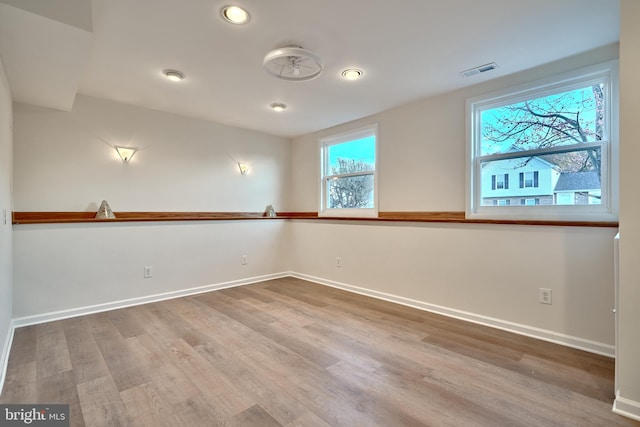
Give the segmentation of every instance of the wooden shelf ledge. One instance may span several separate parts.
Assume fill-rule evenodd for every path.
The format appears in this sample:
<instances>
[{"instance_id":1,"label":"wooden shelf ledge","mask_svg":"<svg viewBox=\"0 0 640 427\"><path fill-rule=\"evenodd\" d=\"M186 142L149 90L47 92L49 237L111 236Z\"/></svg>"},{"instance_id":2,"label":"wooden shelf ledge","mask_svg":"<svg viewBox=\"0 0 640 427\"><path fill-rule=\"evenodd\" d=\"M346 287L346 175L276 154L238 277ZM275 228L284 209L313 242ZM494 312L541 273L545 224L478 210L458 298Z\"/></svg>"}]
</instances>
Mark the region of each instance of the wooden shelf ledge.
<instances>
[{"instance_id":1,"label":"wooden shelf ledge","mask_svg":"<svg viewBox=\"0 0 640 427\"><path fill-rule=\"evenodd\" d=\"M267 217L263 212L114 212L116 219L95 219L95 212L13 212L13 224L88 223L117 222L181 221L254 220L294 220L298 219L332 221L405 222L430 222L451 223L528 225L551 226L604 227L617 228L618 222L561 221L519 220L482 220L466 219L464 212L455 211L447 212L389 211L379 213L378 217L321 217L315 212L280 212L274 217Z\"/></svg>"},{"instance_id":2,"label":"wooden shelf ledge","mask_svg":"<svg viewBox=\"0 0 640 427\"><path fill-rule=\"evenodd\" d=\"M116 218L110 219L95 219L96 212L13 212L13 224L70 223L116 222L167 221L194 221L217 220L238 220L261 219L275 219L272 217L267 217L262 213L236 212L114 212Z\"/></svg>"}]
</instances>

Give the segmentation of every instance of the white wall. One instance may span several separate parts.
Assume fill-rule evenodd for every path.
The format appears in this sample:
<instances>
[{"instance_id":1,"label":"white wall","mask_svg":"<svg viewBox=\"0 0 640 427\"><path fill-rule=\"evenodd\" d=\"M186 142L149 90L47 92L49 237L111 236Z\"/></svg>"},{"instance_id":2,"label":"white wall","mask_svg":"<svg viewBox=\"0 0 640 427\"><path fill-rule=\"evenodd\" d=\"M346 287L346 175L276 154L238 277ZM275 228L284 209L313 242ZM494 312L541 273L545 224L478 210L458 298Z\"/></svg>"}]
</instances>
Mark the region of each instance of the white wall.
<instances>
[{"instance_id":1,"label":"white wall","mask_svg":"<svg viewBox=\"0 0 640 427\"><path fill-rule=\"evenodd\" d=\"M640 29L638 25L640 18L640 3L635 0L622 0L621 6L620 64L621 82L621 115L620 120L621 158L620 255L620 276L619 335L617 364L620 396L616 401L616 408L634 414L640 421L640 246L640 200L638 186L640 175L637 161L640 157L640 138L637 125L640 114L640 82L637 77L640 67Z\"/></svg>"},{"instance_id":2,"label":"white wall","mask_svg":"<svg viewBox=\"0 0 640 427\"><path fill-rule=\"evenodd\" d=\"M58 311L70 310L178 291L198 287L234 283L287 271L287 258L280 255L286 251L282 230L286 225L283 221L250 220L244 221L181 222L50 225L18 225L14 231L14 318L35 316L36 321L43 315ZM143 278L144 266L152 266L153 278ZM247 255L248 264L241 265L241 255Z\"/></svg>"},{"instance_id":3,"label":"white wall","mask_svg":"<svg viewBox=\"0 0 640 427\"><path fill-rule=\"evenodd\" d=\"M1 60L0 61L0 385L1 387L6 352L8 351L8 343L12 313L12 231L11 224L12 198L11 192L12 172L12 111L11 96L8 83ZM7 221L5 225L3 216L3 208L7 213Z\"/></svg>"},{"instance_id":4,"label":"white wall","mask_svg":"<svg viewBox=\"0 0 640 427\"><path fill-rule=\"evenodd\" d=\"M102 199L107 199L114 211L243 211L262 212L269 203L279 210L285 210L289 196L289 140L260 133L94 98L78 96L71 113L19 104L14 105L15 149L14 182L15 211L96 211ZM140 147L129 164L123 164L118 157L113 145ZM245 177L238 173L237 161L251 164L251 171Z\"/></svg>"},{"instance_id":5,"label":"white wall","mask_svg":"<svg viewBox=\"0 0 640 427\"><path fill-rule=\"evenodd\" d=\"M19 104L14 105L15 150L14 173L14 211L96 211L101 199L106 199L114 211L263 211L268 203L278 210L288 210L290 142L286 139L203 121L78 95L72 112L62 112ZM280 221L229 221L53 225L18 225L14 227L14 317L19 318L190 288L246 279L286 271L286 257L275 256L287 250L283 245L285 223ZM137 146L141 148L128 165L122 163L112 145ZM237 160L252 164L251 172L244 177L238 172ZM153 279L143 279L143 266L153 265ZM241 267L240 260L245 253L250 263Z\"/></svg>"},{"instance_id":6,"label":"white wall","mask_svg":"<svg viewBox=\"0 0 640 427\"><path fill-rule=\"evenodd\" d=\"M617 230L612 228L588 228L484 225L390 224L381 225L342 223L295 222L291 226L291 252L298 255L293 259L292 270L325 279L470 313L543 330L573 343L582 342L587 347L611 352L614 341L613 304L613 238ZM484 93L617 58L618 46L610 46L562 61L458 91L429 98L351 123L295 139L292 145L292 203L295 210L316 211L318 203L318 138L372 123L379 123L379 165L380 211L463 211L465 204L465 100ZM554 303L550 306L538 304L538 290L542 286L553 290ZM342 257L343 267L335 267L336 256Z\"/></svg>"},{"instance_id":7,"label":"white wall","mask_svg":"<svg viewBox=\"0 0 640 427\"><path fill-rule=\"evenodd\" d=\"M502 225L408 224L380 225L325 222L295 222L290 225L294 270L315 277L392 295L488 318L490 324L496 324L492 319L528 326L530 334L535 328L603 344L594 350L609 352L613 343L613 320L609 310L613 307L612 229L506 226ZM553 292L553 306L538 303L539 287L551 288ZM566 340L566 344L581 345L575 340ZM336 256L341 258L341 267L336 267ZM543 334L543 338L564 339Z\"/></svg>"}]
</instances>

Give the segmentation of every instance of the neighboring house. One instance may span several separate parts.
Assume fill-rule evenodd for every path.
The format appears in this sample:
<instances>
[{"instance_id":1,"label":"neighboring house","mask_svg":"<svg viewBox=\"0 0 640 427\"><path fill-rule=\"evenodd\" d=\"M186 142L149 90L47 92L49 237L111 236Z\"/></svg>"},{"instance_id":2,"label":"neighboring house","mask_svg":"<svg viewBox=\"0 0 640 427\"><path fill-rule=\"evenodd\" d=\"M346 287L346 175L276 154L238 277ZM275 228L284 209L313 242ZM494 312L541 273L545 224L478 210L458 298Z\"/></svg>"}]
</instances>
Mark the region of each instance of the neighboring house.
<instances>
[{"instance_id":1,"label":"neighboring house","mask_svg":"<svg viewBox=\"0 0 640 427\"><path fill-rule=\"evenodd\" d=\"M601 204L601 197L600 178L597 172L580 172L576 173L562 173L554 189L554 204L559 205L586 204Z\"/></svg>"},{"instance_id":2,"label":"neighboring house","mask_svg":"<svg viewBox=\"0 0 640 427\"><path fill-rule=\"evenodd\" d=\"M553 205L553 190L561 174L556 166L538 157L530 158L523 158L495 161L484 164L482 170L482 185L481 193L484 206L531 205Z\"/></svg>"},{"instance_id":3,"label":"neighboring house","mask_svg":"<svg viewBox=\"0 0 640 427\"><path fill-rule=\"evenodd\" d=\"M481 190L483 206L546 205L600 204L601 200L600 180L597 172L561 173L559 167L538 157L532 157L495 161L482 165L482 186Z\"/></svg>"}]
</instances>

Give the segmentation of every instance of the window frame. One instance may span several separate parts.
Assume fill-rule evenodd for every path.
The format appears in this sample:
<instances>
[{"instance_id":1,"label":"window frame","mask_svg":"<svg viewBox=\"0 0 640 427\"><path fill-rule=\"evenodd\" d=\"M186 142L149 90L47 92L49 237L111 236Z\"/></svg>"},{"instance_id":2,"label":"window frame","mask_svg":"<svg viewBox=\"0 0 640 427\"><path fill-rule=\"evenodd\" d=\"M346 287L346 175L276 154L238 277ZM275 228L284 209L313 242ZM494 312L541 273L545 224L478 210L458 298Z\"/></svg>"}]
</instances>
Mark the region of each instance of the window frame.
<instances>
[{"instance_id":1,"label":"window frame","mask_svg":"<svg viewBox=\"0 0 640 427\"><path fill-rule=\"evenodd\" d=\"M544 220L571 221L618 221L619 190L619 93L618 60L613 60L540 80L508 88L467 99L466 103L467 149L466 188L465 217L471 219ZM548 149L541 149L485 155L481 155L481 124L480 119L482 111L546 96L587 86L596 83L603 83L606 109L605 114L605 135L601 141L571 145ZM518 205L504 206L482 205L482 161L501 160L547 154L551 151L561 153L579 151L583 148L601 148L601 183L602 203L598 205L544 205L526 206Z\"/></svg>"},{"instance_id":2,"label":"window frame","mask_svg":"<svg viewBox=\"0 0 640 427\"><path fill-rule=\"evenodd\" d=\"M378 124L376 123L324 137L318 140L320 155L320 187L319 194L320 198L319 203L318 216L333 217L378 217L378 187L379 141ZM344 174L344 177L366 175L372 175L374 183L373 190L373 208L330 208L326 206L327 198L327 183L328 177L334 175L328 175L328 148L332 146L368 137L374 135L374 149L375 155L374 170L370 172Z\"/></svg>"}]
</instances>

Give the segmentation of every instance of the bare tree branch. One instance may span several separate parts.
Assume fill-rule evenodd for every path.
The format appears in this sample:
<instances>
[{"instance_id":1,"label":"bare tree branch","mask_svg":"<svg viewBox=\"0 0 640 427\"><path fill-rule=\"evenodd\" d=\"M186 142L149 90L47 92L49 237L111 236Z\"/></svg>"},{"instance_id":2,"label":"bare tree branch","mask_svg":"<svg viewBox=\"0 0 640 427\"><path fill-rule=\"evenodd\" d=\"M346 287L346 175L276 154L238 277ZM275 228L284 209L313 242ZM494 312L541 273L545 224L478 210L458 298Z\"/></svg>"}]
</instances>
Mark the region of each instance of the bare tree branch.
<instances>
[{"instance_id":1,"label":"bare tree branch","mask_svg":"<svg viewBox=\"0 0 640 427\"><path fill-rule=\"evenodd\" d=\"M500 146L502 151L521 151L540 148L552 147L569 143L586 143L602 139L604 131L604 94L601 85L594 85L590 91L571 91L555 96L554 95L497 108L492 119L483 122L483 140ZM566 166L573 170L585 171L590 170L600 171L601 154L599 150L588 150L585 155L564 157L575 160L575 164ZM584 120L585 112L595 116L595 118ZM562 156L551 156L555 160Z\"/></svg>"}]
</instances>

